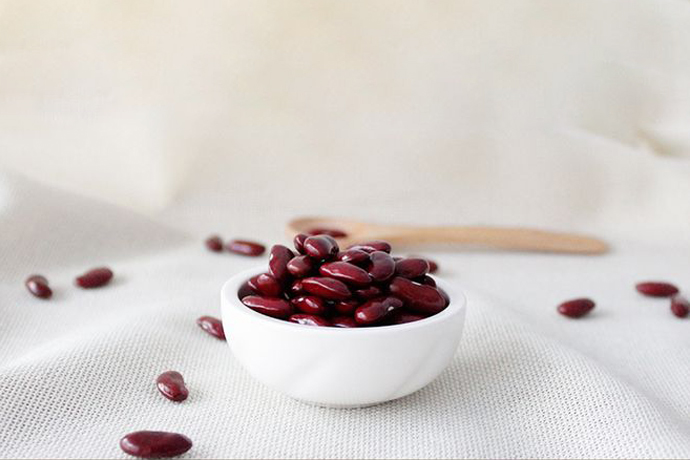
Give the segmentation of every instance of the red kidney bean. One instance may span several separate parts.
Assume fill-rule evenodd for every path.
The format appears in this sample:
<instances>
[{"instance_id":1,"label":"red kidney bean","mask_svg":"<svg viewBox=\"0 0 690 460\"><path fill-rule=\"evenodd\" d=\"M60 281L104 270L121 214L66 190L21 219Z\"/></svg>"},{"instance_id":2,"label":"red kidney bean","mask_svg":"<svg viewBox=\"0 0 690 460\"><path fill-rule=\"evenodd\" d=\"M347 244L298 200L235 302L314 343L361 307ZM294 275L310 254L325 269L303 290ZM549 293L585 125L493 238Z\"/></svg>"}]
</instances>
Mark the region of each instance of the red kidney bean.
<instances>
[{"instance_id":1,"label":"red kidney bean","mask_svg":"<svg viewBox=\"0 0 690 460\"><path fill-rule=\"evenodd\" d=\"M379 282L385 281L392 277L395 272L396 263L393 260L389 254L381 251L375 251L370 254L371 261L368 272L373 280Z\"/></svg>"},{"instance_id":2,"label":"red kidney bean","mask_svg":"<svg viewBox=\"0 0 690 460\"><path fill-rule=\"evenodd\" d=\"M450 304L450 298L448 294L441 288L437 286L436 287L436 288L441 295L443 296L445 303L445 304L444 308Z\"/></svg>"},{"instance_id":3,"label":"red kidney bean","mask_svg":"<svg viewBox=\"0 0 690 460\"><path fill-rule=\"evenodd\" d=\"M208 316L203 316L197 319L197 323L204 331L220 340L224 340L226 339L223 327L221 320L214 317Z\"/></svg>"},{"instance_id":4,"label":"red kidney bean","mask_svg":"<svg viewBox=\"0 0 690 460\"><path fill-rule=\"evenodd\" d=\"M319 269L319 273L324 276L335 278L355 286L366 286L370 284L372 280L371 276L363 269L355 265L345 262L340 262L336 261L323 264Z\"/></svg>"},{"instance_id":5,"label":"red kidney bean","mask_svg":"<svg viewBox=\"0 0 690 460\"><path fill-rule=\"evenodd\" d=\"M248 281L247 279L247 283L252 290L256 293L258 294L259 292L259 288L257 282L259 275L255 275L257 276L251 277Z\"/></svg>"},{"instance_id":6,"label":"red kidney bean","mask_svg":"<svg viewBox=\"0 0 690 460\"><path fill-rule=\"evenodd\" d=\"M31 275L26 279L25 284L30 293L39 298L46 299L50 298L52 295L52 291L48 284L47 280L44 276L40 275Z\"/></svg>"},{"instance_id":7,"label":"red kidney bean","mask_svg":"<svg viewBox=\"0 0 690 460\"><path fill-rule=\"evenodd\" d=\"M305 234L301 233L299 234L298 234L294 237L293 242L295 249L301 254L306 254L306 253L304 249L304 241L310 236Z\"/></svg>"},{"instance_id":8,"label":"red kidney bean","mask_svg":"<svg viewBox=\"0 0 690 460\"><path fill-rule=\"evenodd\" d=\"M392 312L389 316L389 324L402 324L416 321L421 320L425 318L425 316L420 315L407 312L403 310L397 310Z\"/></svg>"},{"instance_id":9,"label":"red kidney bean","mask_svg":"<svg viewBox=\"0 0 690 460\"><path fill-rule=\"evenodd\" d=\"M429 273L433 273L437 272L439 268L438 264L434 261L430 259L427 259L428 262L430 267Z\"/></svg>"},{"instance_id":10,"label":"red kidney bean","mask_svg":"<svg viewBox=\"0 0 690 460\"><path fill-rule=\"evenodd\" d=\"M338 254L339 250L338 244L332 237L325 235L320 235L316 236L309 236L304 242L304 249L307 255L315 259L322 260L327 260L333 258Z\"/></svg>"},{"instance_id":11,"label":"red kidney bean","mask_svg":"<svg viewBox=\"0 0 690 460\"><path fill-rule=\"evenodd\" d=\"M308 314L319 315L323 315L327 312L327 308L324 300L319 297L313 296L300 296L291 300L291 302L298 311Z\"/></svg>"},{"instance_id":12,"label":"red kidney bean","mask_svg":"<svg viewBox=\"0 0 690 460\"><path fill-rule=\"evenodd\" d=\"M672 297L671 302L671 310L674 315L680 318L686 317L690 311L690 302L686 298L679 294L677 294Z\"/></svg>"},{"instance_id":13,"label":"red kidney bean","mask_svg":"<svg viewBox=\"0 0 690 460\"><path fill-rule=\"evenodd\" d=\"M572 318L578 318L583 316L590 312L595 306L595 304L591 299L585 298L578 298L561 303L558 307L558 312L565 316Z\"/></svg>"},{"instance_id":14,"label":"red kidney bean","mask_svg":"<svg viewBox=\"0 0 690 460\"><path fill-rule=\"evenodd\" d=\"M247 282L250 289L254 291L254 294L260 295L264 295L268 297L279 297L282 290L282 287L275 278L267 273L262 273L252 277Z\"/></svg>"},{"instance_id":15,"label":"red kidney bean","mask_svg":"<svg viewBox=\"0 0 690 460\"><path fill-rule=\"evenodd\" d=\"M280 283L275 277L270 274L264 273L266 274L261 274L252 279L254 283L249 285L254 289L256 293L262 295L269 297L280 297L283 291Z\"/></svg>"},{"instance_id":16,"label":"red kidney bean","mask_svg":"<svg viewBox=\"0 0 690 460\"><path fill-rule=\"evenodd\" d=\"M227 251L241 255L255 257L262 255L265 251L265 246L259 243L250 241L242 240L233 240L228 242L225 247Z\"/></svg>"},{"instance_id":17,"label":"red kidney bean","mask_svg":"<svg viewBox=\"0 0 690 460\"><path fill-rule=\"evenodd\" d=\"M293 281L289 289L289 294L293 296L296 296L301 295L306 293L306 292L303 287L302 280L298 279L298 280Z\"/></svg>"},{"instance_id":18,"label":"red kidney bean","mask_svg":"<svg viewBox=\"0 0 690 460\"><path fill-rule=\"evenodd\" d=\"M366 300L381 296L383 294L383 290L379 287L375 286L370 286L363 289L359 289L354 291L355 296L361 299Z\"/></svg>"},{"instance_id":19,"label":"red kidney bean","mask_svg":"<svg viewBox=\"0 0 690 460\"><path fill-rule=\"evenodd\" d=\"M372 241L368 241L368 242L353 244L346 249L359 249L369 253L376 251L380 251L390 253L392 249L390 243L383 241L376 240Z\"/></svg>"},{"instance_id":20,"label":"red kidney bean","mask_svg":"<svg viewBox=\"0 0 690 460\"><path fill-rule=\"evenodd\" d=\"M149 458L172 457L181 455L190 450L192 446L192 441L187 437L181 434L168 432L156 431L137 431L126 435L120 441L120 447L126 453L133 456L143 458Z\"/></svg>"},{"instance_id":21,"label":"red kidney bean","mask_svg":"<svg viewBox=\"0 0 690 460\"><path fill-rule=\"evenodd\" d=\"M354 316L355 321L359 324L364 325L373 325L381 322L393 311L402 307L403 303L401 300L395 297L384 297L386 298L373 299L368 301L356 309Z\"/></svg>"},{"instance_id":22,"label":"red kidney bean","mask_svg":"<svg viewBox=\"0 0 690 460\"><path fill-rule=\"evenodd\" d=\"M355 300L343 300L334 303L333 307L338 314L343 315L352 315L356 309L356 308L360 306L360 302Z\"/></svg>"},{"instance_id":23,"label":"red kidney bean","mask_svg":"<svg viewBox=\"0 0 690 460\"><path fill-rule=\"evenodd\" d=\"M358 327L357 322L350 316L338 316L330 318L331 326L335 327L346 328L353 328Z\"/></svg>"},{"instance_id":24,"label":"red kidney bean","mask_svg":"<svg viewBox=\"0 0 690 460\"><path fill-rule=\"evenodd\" d=\"M218 235L214 235L209 237L205 240L205 244L208 249L215 252L219 252L222 251L223 247L223 243L221 238Z\"/></svg>"},{"instance_id":25,"label":"red kidney bean","mask_svg":"<svg viewBox=\"0 0 690 460\"><path fill-rule=\"evenodd\" d=\"M238 293L238 297L240 300L244 297L248 296L249 295L254 295L257 293L250 285L248 280L247 282L243 283L241 287L239 288Z\"/></svg>"},{"instance_id":26,"label":"red kidney bean","mask_svg":"<svg viewBox=\"0 0 690 460\"><path fill-rule=\"evenodd\" d=\"M362 265L367 263L370 259L369 253L358 249L350 249L339 253L337 257L338 261L346 262L357 265Z\"/></svg>"},{"instance_id":27,"label":"red kidney bean","mask_svg":"<svg viewBox=\"0 0 690 460\"><path fill-rule=\"evenodd\" d=\"M271 250L269 261L269 272L277 280L282 283L289 277L289 273L287 269L287 264L294 256L293 251L282 245L274 245Z\"/></svg>"},{"instance_id":28,"label":"red kidney bean","mask_svg":"<svg viewBox=\"0 0 690 460\"><path fill-rule=\"evenodd\" d=\"M431 277L427 275L417 279L413 279L413 281L418 282L418 283L428 285L433 287L437 287L435 280Z\"/></svg>"},{"instance_id":29,"label":"red kidney bean","mask_svg":"<svg viewBox=\"0 0 690 460\"><path fill-rule=\"evenodd\" d=\"M242 299L242 303L252 309L262 314L276 318L287 319L293 312L293 307L289 302L283 299L263 297L259 296L248 296Z\"/></svg>"},{"instance_id":30,"label":"red kidney bean","mask_svg":"<svg viewBox=\"0 0 690 460\"><path fill-rule=\"evenodd\" d=\"M438 264L433 260L425 257L414 255L410 255L409 258L420 258L424 259L428 262L429 266L429 273L435 273L438 269Z\"/></svg>"},{"instance_id":31,"label":"red kidney bean","mask_svg":"<svg viewBox=\"0 0 690 460\"><path fill-rule=\"evenodd\" d=\"M405 278L399 277L395 277L390 284L390 292L404 301L406 307L413 312L427 315L431 315L441 312L446 306L446 300L442 294L434 287L415 283Z\"/></svg>"},{"instance_id":32,"label":"red kidney bean","mask_svg":"<svg viewBox=\"0 0 690 460\"><path fill-rule=\"evenodd\" d=\"M654 297L670 297L675 294L679 292L678 288L672 284L664 282L641 282L636 285L637 291L644 295Z\"/></svg>"},{"instance_id":33,"label":"red kidney bean","mask_svg":"<svg viewBox=\"0 0 690 460\"><path fill-rule=\"evenodd\" d=\"M427 260L420 258L406 258L400 260L395 263L395 272L396 276L401 276L405 278L412 279L418 278L426 275L429 271L429 264Z\"/></svg>"},{"instance_id":34,"label":"red kidney bean","mask_svg":"<svg viewBox=\"0 0 690 460\"><path fill-rule=\"evenodd\" d=\"M313 260L309 256L301 255L293 258L289 261L287 265L287 269L290 274L295 277L300 278L307 276L312 270L314 266Z\"/></svg>"},{"instance_id":35,"label":"red kidney bean","mask_svg":"<svg viewBox=\"0 0 690 460\"><path fill-rule=\"evenodd\" d=\"M315 228L308 231L307 233L312 236L318 235L322 234L330 236L334 238L346 237L348 234L344 231L339 229L323 228Z\"/></svg>"},{"instance_id":36,"label":"red kidney bean","mask_svg":"<svg viewBox=\"0 0 690 460\"><path fill-rule=\"evenodd\" d=\"M100 267L88 271L82 275L76 278L75 282L79 287L86 288L94 288L102 286L108 283L113 278L113 273L108 267Z\"/></svg>"},{"instance_id":37,"label":"red kidney bean","mask_svg":"<svg viewBox=\"0 0 690 460\"><path fill-rule=\"evenodd\" d=\"M189 393L184 381L183 377L178 371L168 371L159 375L156 380L157 388L162 395L168 399L178 402L183 401L187 398Z\"/></svg>"},{"instance_id":38,"label":"red kidney bean","mask_svg":"<svg viewBox=\"0 0 690 460\"><path fill-rule=\"evenodd\" d=\"M326 327L331 325L329 321L322 317L314 315L306 314L294 314L289 317L289 321L295 323L303 325L312 326L317 326Z\"/></svg>"},{"instance_id":39,"label":"red kidney bean","mask_svg":"<svg viewBox=\"0 0 690 460\"><path fill-rule=\"evenodd\" d=\"M347 286L342 282L333 278L321 277L309 277L302 280L303 289L310 293L326 299L339 300L347 299L351 294Z\"/></svg>"}]
</instances>

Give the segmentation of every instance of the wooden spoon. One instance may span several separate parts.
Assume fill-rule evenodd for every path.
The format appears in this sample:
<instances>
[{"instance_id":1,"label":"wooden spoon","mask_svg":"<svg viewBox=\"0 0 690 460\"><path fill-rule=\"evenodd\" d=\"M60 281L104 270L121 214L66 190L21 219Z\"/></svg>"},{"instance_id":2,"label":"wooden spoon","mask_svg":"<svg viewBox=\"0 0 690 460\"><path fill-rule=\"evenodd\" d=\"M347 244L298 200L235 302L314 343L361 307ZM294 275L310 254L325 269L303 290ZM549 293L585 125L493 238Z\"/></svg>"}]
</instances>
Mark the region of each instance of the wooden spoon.
<instances>
[{"instance_id":1,"label":"wooden spoon","mask_svg":"<svg viewBox=\"0 0 690 460\"><path fill-rule=\"evenodd\" d=\"M509 228L482 226L461 226L419 227L395 225L381 225L349 220L311 217L294 219L288 223L286 231L289 238L293 238L298 233L309 233L310 230L318 228L337 229L347 233L346 237L336 238L341 246L377 239L387 241L394 245L410 245L424 243L458 243L467 245L509 250L583 254L602 254L608 250L607 244L600 240L582 235L525 228Z\"/></svg>"}]
</instances>

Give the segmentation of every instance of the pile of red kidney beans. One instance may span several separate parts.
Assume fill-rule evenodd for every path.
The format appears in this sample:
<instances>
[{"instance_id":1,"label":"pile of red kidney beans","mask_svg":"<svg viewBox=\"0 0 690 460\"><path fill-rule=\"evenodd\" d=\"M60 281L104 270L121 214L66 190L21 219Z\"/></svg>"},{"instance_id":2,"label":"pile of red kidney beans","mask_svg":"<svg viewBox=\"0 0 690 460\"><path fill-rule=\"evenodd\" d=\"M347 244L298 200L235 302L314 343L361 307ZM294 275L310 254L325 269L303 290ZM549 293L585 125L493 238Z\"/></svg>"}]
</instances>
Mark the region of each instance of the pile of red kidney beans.
<instances>
[{"instance_id":1,"label":"pile of red kidney beans","mask_svg":"<svg viewBox=\"0 0 690 460\"><path fill-rule=\"evenodd\" d=\"M451 302L445 292L436 286L434 279L427 274L433 269L427 259L417 257L395 258L390 255L391 245L383 241L371 241L352 245L342 252L334 238L326 234L313 235L299 234L294 238L295 252L282 244L271 247L268 271L246 281L237 294L243 304L261 314L303 325L347 328L401 324L423 319L438 313Z\"/></svg>"},{"instance_id":2,"label":"pile of red kidney beans","mask_svg":"<svg viewBox=\"0 0 690 460\"><path fill-rule=\"evenodd\" d=\"M345 232L334 229L313 229L307 234L299 234L294 239L295 252L282 244L271 247L268 271L246 281L237 294L243 304L257 312L279 319L309 326L327 326L343 328L394 325L416 321L437 314L448 306L450 299L429 274L435 272L438 267L433 261L419 257L391 257L391 246L382 240L356 244L341 251L335 238L345 236ZM187 436L177 433L144 430L130 433L120 439L120 449L131 455L144 458L178 456L191 449L193 443ZM673 284L659 281L637 283L636 290L648 297L670 298L670 310L676 317L685 318L690 311L690 303ZM161 395L177 403L187 400L189 392L182 375L176 371L165 371L156 378L156 386ZM224 244L221 238L214 235L205 240L206 248L215 252L227 251L236 254L255 257L265 253L265 246L253 241L233 240ZM96 288L108 284L114 276L108 267L99 267L88 271L74 280L80 288ZM558 313L571 318L581 318L594 310L595 302L588 298L578 298L561 303L557 308ZM49 299L54 293L43 275L31 275L24 283L30 293L41 299ZM200 328L219 340L226 340L221 320L210 316L202 316L196 320Z\"/></svg>"}]
</instances>

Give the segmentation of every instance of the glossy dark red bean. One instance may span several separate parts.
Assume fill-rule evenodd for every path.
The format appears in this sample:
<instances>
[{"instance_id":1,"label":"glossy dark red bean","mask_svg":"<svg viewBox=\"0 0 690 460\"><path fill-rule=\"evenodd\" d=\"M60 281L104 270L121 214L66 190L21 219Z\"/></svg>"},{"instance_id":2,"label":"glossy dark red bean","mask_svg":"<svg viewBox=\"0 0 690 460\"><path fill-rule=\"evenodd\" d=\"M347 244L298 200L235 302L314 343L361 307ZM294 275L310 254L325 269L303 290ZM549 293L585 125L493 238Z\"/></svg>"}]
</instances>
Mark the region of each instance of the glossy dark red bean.
<instances>
[{"instance_id":1,"label":"glossy dark red bean","mask_svg":"<svg viewBox=\"0 0 690 460\"><path fill-rule=\"evenodd\" d=\"M424 276L420 278L412 280L418 283L428 285L433 287L437 287L435 280L431 277L427 275Z\"/></svg>"},{"instance_id":2,"label":"glossy dark red bean","mask_svg":"<svg viewBox=\"0 0 690 460\"><path fill-rule=\"evenodd\" d=\"M379 282L385 281L394 276L396 264L388 253L380 251L371 252L370 258L371 260L368 272L373 280Z\"/></svg>"},{"instance_id":3,"label":"glossy dark red bean","mask_svg":"<svg viewBox=\"0 0 690 460\"><path fill-rule=\"evenodd\" d=\"M371 276L363 269L355 265L345 262L336 261L334 262L324 263L319 269L319 273L324 276L338 279L354 286L361 287L369 285L372 281Z\"/></svg>"},{"instance_id":4,"label":"glossy dark red bean","mask_svg":"<svg viewBox=\"0 0 690 460\"><path fill-rule=\"evenodd\" d=\"M306 293L306 292L303 287L302 280L300 279L296 279L298 280L293 281L288 291L290 296L296 296L301 295Z\"/></svg>"},{"instance_id":5,"label":"glossy dark red bean","mask_svg":"<svg viewBox=\"0 0 690 460\"><path fill-rule=\"evenodd\" d=\"M331 326L335 327L346 328L353 328L358 327L357 322L350 316L335 316L330 319Z\"/></svg>"},{"instance_id":6,"label":"glossy dark red bean","mask_svg":"<svg viewBox=\"0 0 690 460\"><path fill-rule=\"evenodd\" d=\"M438 291L443 297L445 302L445 306L448 306L450 303L450 298L448 294L441 288L437 286L436 287L436 288Z\"/></svg>"},{"instance_id":7,"label":"glossy dark red bean","mask_svg":"<svg viewBox=\"0 0 690 460\"><path fill-rule=\"evenodd\" d=\"M304 277L310 274L314 266L314 260L308 256L304 255L300 255L293 258L289 261L287 265L287 269L290 274L295 277L300 278Z\"/></svg>"},{"instance_id":8,"label":"glossy dark red bean","mask_svg":"<svg viewBox=\"0 0 690 460\"><path fill-rule=\"evenodd\" d=\"M294 314L289 317L289 321L295 323L303 325L311 326L315 326L326 327L331 325L329 321L322 317L314 315L308 314Z\"/></svg>"},{"instance_id":9,"label":"glossy dark red bean","mask_svg":"<svg viewBox=\"0 0 690 460\"><path fill-rule=\"evenodd\" d=\"M303 289L312 294L326 299L341 300L348 299L351 295L349 288L342 282L333 278L321 277L309 277L302 280Z\"/></svg>"},{"instance_id":10,"label":"glossy dark red bean","mask_svg":"<svg viewBox=\"0 0 690 460\"><path fill-rule=\"evenodd\" d=\"M304 249L304 241L310 236L305 234L301 233L295 236L293 240L293 244L298 253L302 254L306 254L305 250Z\"/></svg>"},{"instance_id":11,"label":"glossy dark red bean","mask_svg":"<svg viewBox=\"0 0 690 460\"><path fill-rule=\"evenodd\" d=\"M159 391L166 398L177 402L184 401L188 396L189 392L186 386L182 375L176 371L168 371L159 375L156 380L156 384Z\"/></svg>"},{"instance_id":12,"label":"glossy dark red bean","mask_svg":"<svg viewBox=\"0 0 690 460\"><path fill-rule=\"evenodd\" d=\"M389 287L391 293L403 300L407 309L415 313L430 315L438 313L446 307L446 301L443 295L435 288L431 286L415 283L405 278L399 277L395 277L392 281Z\"/></svg>"},{"instance_id":13,"label":"glossy dark red bean","mask_svg":"<svg viewBox=\"0 0 690 460\"><path fill-rule=\"evenodd\" d=\"M48 281L46 277L42 275L34 274L28 277L26 281L34 281L43 284L48 284Z\"/></svg>"},{"instance_id":14,"label":"glossy dark red bean","mask_svg":"<svg viewBox=\"0 0 690 460\"><path fill-rule=\"evenodd\" d=\"M241 287L239 288L238 293L238 297L240 300L244 297L248 296L249 295L255 295L256 291L251 287L248 281L244 283L243 283Z\"/></svg>"},{"instance_id":15,"label":"glossy dark red bean","mask_svg":"<svg viewBox=\"0 0 690 460\"><path fill-rule=\"evenodd\" d=\"M331 259L337 255L339 251L338 243L332 237L325 235L319 235L317 236L309 236L304 242L304 249L307 255L318 260L327 260Z\"/></svg>"},{"instance_id":16,"label":"glossy dark red bean","mask_svg":"<svg viewBox=\"0 0 690 460\"><path fill-rule=\"evenodd\" d=\"M290 302L283 299L258 296L248 296L242 299L242 303L248 307L262 314L276 318L287 319L293 312L293 308Z\"/></svg>"},{"instance_id":17,"label":"glossy dark red bean","mask_svg":"<svg viewBox=\"0 0 690 460\"><path fill-rule=\"evenodd\" d=\"M410 279L413 279L421 277L425 275L429 272L429 264L426 259L418 258L404 258L395 262L395 275Z\"/></svg>"},{"instance_id":18,"label":"glossy dark red bean","mask_svg":"<svg viewBox=\"0 0 690 460\"><path fill-rule=\"evenodd\" d=\"M228 242L225 247L227 251L237 254L246 256L255 257L262 255L265 251L265 246L259 243L250 241L242 240L233 240Z\"/></svg>"},{"instance_id":19,"label":"glossy dark red bean","mask_svg":"<svg viewBox=\"0 0 690 460\"><path fill-rule=\"evenodd\" d=\"M686 298L679 294L677 294L672 297L671 302L671 310L674 315L680 318L686 317L690 311L690 302Z\"/></svg>"},{"instance_id":20,"label":"glossy dark red bean","mask_svg":"<svg viewBox=\"0 0 690 460\"><path fill-rule=\"evenodd\" d=\"M257 282L259 275L255 275L257 276L251 277L248 281L247 279L247 283L252 290L256 293L259 294L259 288Z\"/></svg>"},{"instance_id":21,"label":"glossy dark red bean","mask_svg":"<svg viewBox=\"0 0 690 460\"><path fill-rule=\"evenodd\" d=\"M52 295L52 291L48 284L47 280L44 276L40 275L31 275L26 279L25 284L30 293L39 298L46 299L50 298Z\"/></svg>"},{"instance_id":22,"label":"glossy dark red bean","mask_svg":"<svg viewBox=\"0 0 690 460\"><path fill-rule=\"evenodd\" d=\"M306 294L308 292L304 290L304 286L301 279L292 282L292 285L290 285L290 289L288 291L290 297L293 297Z\"/></svg>"},{"instance_id":23,"label":"glossy dark red bean","mask_svg":"<svg viewBox=\"0 0 690 460\"><path fill-rule=\"evenodd\" d=\"M203 329L204 331L220 340L224 340L226 339L222 323L219 319L214 317L208 316L203 316L197 319L197 325Z\"/></svg>"},{"instance_id":24,"label":"glossy dark red bean","mask_svg":"<svg viewBox=\"0 0 690 460\"><path fill-rule=\"evenodd\" d=\"M192 441L187 437L181 434L169 432L155 431L137 431L126 435L120 441L120 448L126 453L133 456L143 458L152 458L173 457L181 455L190 450L192 446Z\"/></svg>"},{"instance_id":25,"label":"glossy dark red bean","mask_svg":"<svg viewBox=\"0 0 690 460\"><path fill-rule=\"evenodd\" d=\"M654 297L670 297L679 292L678 288L672 284L665 282L643 282L636 284L637 291L644 295Z\"/></svg>"},{"instance_id":26,"label":"glossy dark red bean","mask_svg":"<svg viewBox=\"0 0 690 460\"><path fill-rule=\"evenodd\" d=\"M219 252L223 250L223 244L222 240L218 235L214 235L209 237L205 240L205 244L208 249L215 252Z\"/></svg>"},{"instance_id":27,"label":"glossy dark red bean","mask_svg":"<svg viewBox=\"0 0 690 460\"><path fill-rule=\"evenodd\" d=\"M428 262L429 266L429 273L435 273L438 269L439 268L437 263L431 259L424 257L416 255L410 255L409 258L420 258L424 259Z\"/></svg>"},{"instance_id":28,"label":"glossy dark red bean","mask_svg":"<svg viewBox=\"0 0 690 460\"><path fill-rule=\"evenodd\" d=\"M369 253L358 249L350 249L339 253L337 257L338 261L346 262L357 265L363 265L369 262L370 258Z\"/></svg>"},{"instance_id":29,"label":"glossy dark red bean","mask_svg":"<svg viewBox=\"0 0 690 460\"><path fill-rule=\"evenodd\" d=\"M392 249L390 243L383 241L376 240L372 241L368 241L368 242L353 244L346 249L359 249L370 253L376 251L380 251L390 253Z\"/></svg>"},{"instance_id":30,"label":"glossy dark red bean","mask_svg":"<svg viewBox=\"0 0 690 460\"><path fill-rule=\"evenodd\" d=\"M344 231L340 229L328 228L316 228L308 230L308 234L312 236L323 234L336 238L347 237L348 234Z\"/></svg>"},{"instance_id":31,"label":"glossy dark red bean","mask_svg":"<svg viewBox=\"0 0 690 460\"><path fill-rule=\"evenodd\" d=\"M277 280L282 283L290 276L287 268L287 265L294 256L293 251L282 245L274 245L271 249L269 261L269 273Z\"/></svg>"},{"instance_id":32,"label":"glossy dark red bean","mask_svg":"<svg viewBox=\"0 0 690 460\"><path fill-rule=\"evenodd\" d=\"M303 313L317 315L324 315L328 310L324 301L322 298L314 296L300 296L291 300L291 302L297 310Z\"/></svg>"},{"instance_id":33,"label":"glossy dark red bean","mask_svg":"<svg viewBox=\"0 0 690 460\"><path fill-rule=\"evenodd\" d=\"M564 302L559 305L557 309L559 313L565 316L572 318L578 318L583 316L587 314L595 307L595 303L591 299L585 298L579 298Z\"/></svg>"},{"instance_id":34,"label":"glossy dark red bean","mask_svg":"<svg viewBox=\"0 0 690 460\"><path fill-rule=\"evenodd\" d=\"M429 272L429 273L433 273L437 272L439 268L438 264L434 261L430 259L427 259L428 262L430 267Z\"/></svg>"},{"instance_id":35,"label":"glossy dark red bean","mask_svg":"<svg viewBox=\"0 0 690 460\"><path fill-rule=\"evenodd\" d=\"M356 309L354 316L355 320L358 324L368 326L380 323L393 311L402 307L404 303L398 298L389 296L384 298L372 299L368 301Z\"/></svg>"},{"instance_id":36,"label":"glossy dark red bean","mask_svg":"<svg viewBox=\"0 0 690 460\"><path fill-rule=\"evenodd\" d=\"M354 300L341 300L343 301L338 301L334 303L333 308L339 315L352 315L356 309L356 308L360 306L361 302Z\"/></svg>"},{"instance_id":37,"label":"glossy dark red bean","mask_svg":"<svg viewBox=\"0 0 690 460\"><path fill-rule=\"evenodd\" d=\"M249 285L254 289L257 294L269 297L280 297L283 291L280 282L273 276L271 274L265 273L252 278L253 283Z\"/></svg>"},{"instance_id":38,"label":"glossy dark red bean","mask_svg":"<svg viewBox=\"0 0 690 460\"><path fill-rule=\"evenodd\" d=\"M380 287L374 286L370 286L363 289L359 289L354 291L354 295L359 299L366 300L381 296L384 292Z\"/></svg>"},{"instance_id":39,"label":"glossy dark red bean","mask_svg":"<svg viewBox=\"0 0 690 460\"><path fill-rule=\"evenodd\" d=\"M76 278L75 282L79 287L86 288L94 288L102 286L110 282L113 276L113 272L107 267L100 267L88 271L82 275Z\"/></svg>"},{"instance_id":40,"label":"glossy dark red bean","mask_svg":"<svg viewBox=\"0 0 690 460\"><path fill-rule=\"evenodd\" d=\"M392 312L388 320L390 324L401 324L418 321L424 319L425 316L404 311L405 310L397 310Z\"/></svg>"}]
</instances>

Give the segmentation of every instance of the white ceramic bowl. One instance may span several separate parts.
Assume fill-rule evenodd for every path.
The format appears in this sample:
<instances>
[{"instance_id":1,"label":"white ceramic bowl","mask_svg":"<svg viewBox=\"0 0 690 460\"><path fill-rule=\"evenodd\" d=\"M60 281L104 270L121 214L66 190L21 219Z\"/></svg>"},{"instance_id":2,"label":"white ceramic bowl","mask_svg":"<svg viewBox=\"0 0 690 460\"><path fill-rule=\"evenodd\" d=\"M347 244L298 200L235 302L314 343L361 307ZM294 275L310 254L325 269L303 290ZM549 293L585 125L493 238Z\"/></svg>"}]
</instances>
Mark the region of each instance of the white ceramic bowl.
<instances>
[{"instance_id":1,"label":"white ceramic bowl","mask_svg":"<svg viewBox=\"0 0 690 460\"><path fill-rule=\"evenodd\" d=\"M445 310L424 320L398 325L362 328L337 328L306 326L272 318L258 313L243 305L237 295L238 289L249 278L265 271L265 267L242 271L227 281L221 289L222 320L228 343L236 358L253 377L270 387L299 400L318 405L334 407L355 407L375 404L399 398L415 392L435 379L448 365L456 352L463 328L467 300L462 293L442 280L436 279L439 286L447 292L452 301Z\"/></svg>"}]
</instances>

